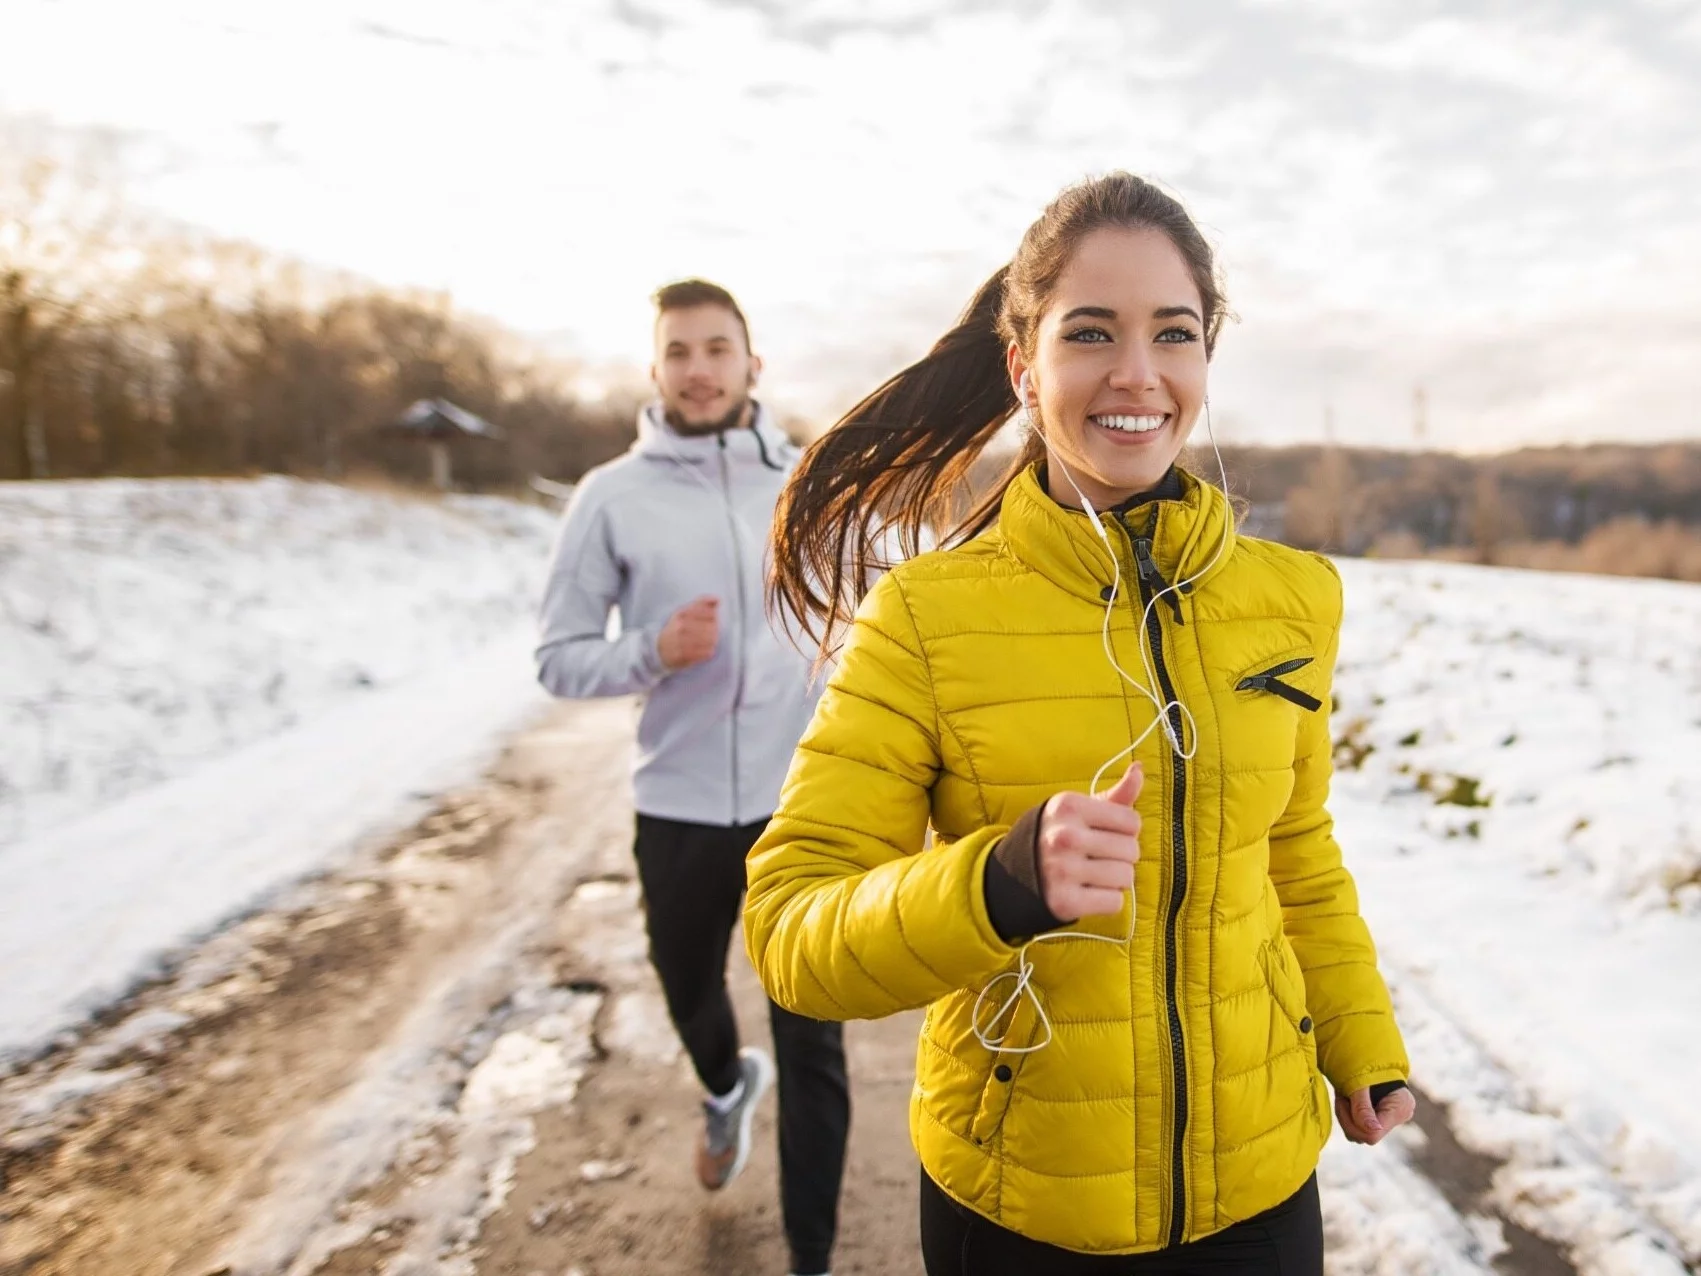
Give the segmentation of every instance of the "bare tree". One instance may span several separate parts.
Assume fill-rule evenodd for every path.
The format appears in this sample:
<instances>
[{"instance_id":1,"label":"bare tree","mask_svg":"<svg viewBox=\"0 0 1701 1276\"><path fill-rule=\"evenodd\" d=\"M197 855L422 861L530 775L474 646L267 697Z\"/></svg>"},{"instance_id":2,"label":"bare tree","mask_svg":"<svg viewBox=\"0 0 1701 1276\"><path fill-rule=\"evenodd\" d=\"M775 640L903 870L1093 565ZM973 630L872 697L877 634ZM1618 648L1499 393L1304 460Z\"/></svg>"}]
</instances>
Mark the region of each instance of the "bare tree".
<instances>
[{"instance_id":1,"label":"bare tree","mask_svg":"<svg viewBox=\"0 0 1701 1276\"><path fill-rule=\"evenodd\" d=\"M135 271L142 257L142 245L121 234L124 212L115 188L116 154L112 140L98 134L80 135L73 146L64 136L0 118L0 391L0 461L20 477L46 478L51 468L46 378L53 355L79 328L101 320L124 278Z\"/></svg>"},{"instance_id":2,"label":"bare tree","mask_svg":"<svg viewBox=\"0 0 1701 1276\"><path fill-rule=\"evenodd\" d=\"M1287 493L1283 513L1283 536L1290 542L1304 547L1338 552L1355 550L1359 537L1357 510L1359 493L1352 460L1345 450L1332 443L1321 449L1303 484Z\"/></svg>"},{"instance_id":3,"label":"bare tree","mask_svg":"<svg viewBox=\"0 0 1701 1276\"><path fill-rule=\"evenodd\" d=\"M1527 528L1519 510L1502 483L1498 466L1492 458L1481 463L1474 475L1467 519L1470 543L1477 562L1488 566L1502 562L1504 547L1527 538Z\"/></svg>"}]
</instances>

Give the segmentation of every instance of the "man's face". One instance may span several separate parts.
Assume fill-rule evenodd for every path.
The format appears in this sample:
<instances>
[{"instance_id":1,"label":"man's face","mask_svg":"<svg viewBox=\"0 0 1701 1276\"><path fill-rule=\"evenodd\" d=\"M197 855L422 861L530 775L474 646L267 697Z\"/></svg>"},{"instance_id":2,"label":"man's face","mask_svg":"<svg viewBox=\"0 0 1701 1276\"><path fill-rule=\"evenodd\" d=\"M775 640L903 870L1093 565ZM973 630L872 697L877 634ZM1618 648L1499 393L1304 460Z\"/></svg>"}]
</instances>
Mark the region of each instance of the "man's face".
<instances>
[{"instance_id":1,"label":"man's face","mask_svg":"<svg viewBox=\"0 0 1701 1276\"><path fill-rule=\"evenodd\" d=\"M738 317L724 306L709 304L665 311L658 318L655 331L656 355L650 372L669 423L682 433L704 433L741 424L761 364L750 352Z\"/></svg>"}]
</instances>

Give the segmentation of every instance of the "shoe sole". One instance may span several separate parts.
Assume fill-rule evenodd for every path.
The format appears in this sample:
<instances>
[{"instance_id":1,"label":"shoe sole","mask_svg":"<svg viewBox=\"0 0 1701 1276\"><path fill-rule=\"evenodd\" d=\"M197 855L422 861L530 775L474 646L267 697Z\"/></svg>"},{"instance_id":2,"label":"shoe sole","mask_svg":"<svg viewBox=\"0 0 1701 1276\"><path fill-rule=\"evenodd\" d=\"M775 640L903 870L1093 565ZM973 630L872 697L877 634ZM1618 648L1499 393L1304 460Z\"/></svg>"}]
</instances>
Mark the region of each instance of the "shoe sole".
<instances>
[{"instance_id":1,"label":"shoe sole","mask_svg":"<svg viewBox=\"0 0 1701 1276\"><path fill-rule=\"evenodd\" d=\"M774 1081L774 1065L764 1052L752 1050L748 1052L741 1052L741 1058L752 1060L755 1066L755 1079L752 1087L753 1092L740 1117L736 1158L722 1186L728 1185L736 1179L745 1167L750 1154L752 1126L757 1107Z\"/></svg>"}]
</instances>

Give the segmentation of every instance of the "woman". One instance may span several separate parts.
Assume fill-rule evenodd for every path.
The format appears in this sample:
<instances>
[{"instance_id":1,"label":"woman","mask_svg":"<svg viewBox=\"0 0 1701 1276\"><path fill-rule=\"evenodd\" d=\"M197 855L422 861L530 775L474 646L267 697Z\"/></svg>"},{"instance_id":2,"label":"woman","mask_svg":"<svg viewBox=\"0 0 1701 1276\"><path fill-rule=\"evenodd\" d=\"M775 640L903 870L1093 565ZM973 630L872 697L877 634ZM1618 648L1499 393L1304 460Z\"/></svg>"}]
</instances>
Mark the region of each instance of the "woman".
<instances>
[{"instance_id":1,"label":"woman","mask_svg":"<svg viewBox=\"0 0 1701 1276\"><path fill-rule=\"evenodd\" d=\"M773 598L829 644L857 600L874 509L909 534L945 511L953 485L1016 408L1031 426L1024 455L954 548L902 563L862 598L773 820L751 854L745 919L750 954L772 998L801 1014L842 1021L926 1006L910 1120L922 1166L921 1239L928 1273L1322 1272L1322 1229L1313 1170L1330 1128L1326 1078L1347 1136L1368 1144L1413 1115L1406 1054L1325 806L1332 757L1327 705L1342 608L1339 580L1327 559L1237 535L1226 496L1174 464L1205 406L1207 363L1225 311L1209 248L1181 206L1150 183L1117 173L1064 190L929 355L873 392L810 450L776 512Z\"/></svg>"}]
</instances>

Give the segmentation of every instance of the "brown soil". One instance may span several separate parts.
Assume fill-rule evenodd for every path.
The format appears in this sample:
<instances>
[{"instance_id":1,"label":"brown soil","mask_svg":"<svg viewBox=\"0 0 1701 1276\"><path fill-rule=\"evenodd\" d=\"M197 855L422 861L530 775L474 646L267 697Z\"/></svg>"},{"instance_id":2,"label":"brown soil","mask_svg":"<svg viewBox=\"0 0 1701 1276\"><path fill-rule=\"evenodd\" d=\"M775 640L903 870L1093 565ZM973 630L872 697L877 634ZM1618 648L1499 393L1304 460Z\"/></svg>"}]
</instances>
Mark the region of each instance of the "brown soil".
<instances>
[{"instance_id":1,"label":"brown soil","mask_svg":"<svg viewBox=\"0 0 1701 1276\"><path fill-rule=\"evenodd\" d=\"M574 1104L539 1116L536 1149L521 1161L507 1203L485 1223L478 1276L697 1274L704 1276L784 1276L788 1268L779 1212L773 1102L767 1101L757 1117L755 1150L743 1175L720 1194L708 1194L696 1183L691 1160L701 1121L698 1083L675 1048L647 970L629 959L643 948L634 887L611 879L603 902L566 909L563 924L575 980L609 990L597 1034L608 1055L589 1073ZM833 1269L837 1276L921 1276L916 1233L916 1169L906 1127L918 1015L846 1026L855 1113L841 1212L841 1238ZM765 999L748 963L734 956L732 985L741 1024L752 1042L768 1048ZM621 1006L640 1010L619 1024ZM619 1175L596 1182L595 1168Z\"/></svg>"}]
</instances>

